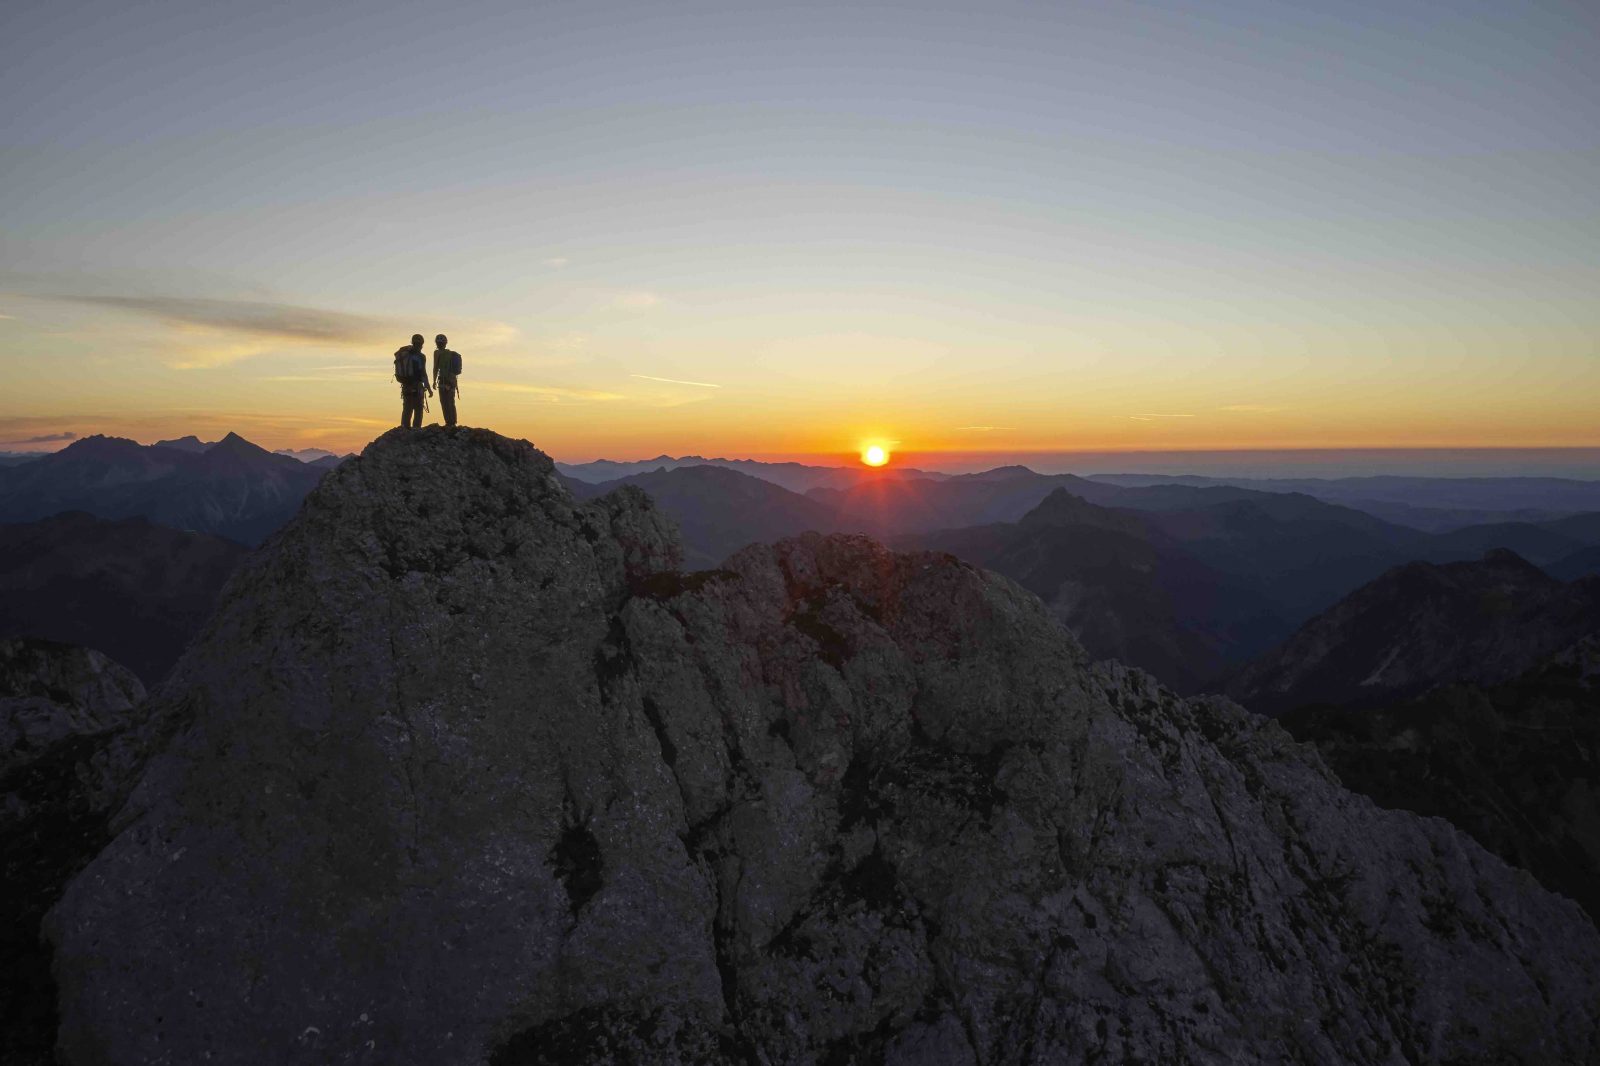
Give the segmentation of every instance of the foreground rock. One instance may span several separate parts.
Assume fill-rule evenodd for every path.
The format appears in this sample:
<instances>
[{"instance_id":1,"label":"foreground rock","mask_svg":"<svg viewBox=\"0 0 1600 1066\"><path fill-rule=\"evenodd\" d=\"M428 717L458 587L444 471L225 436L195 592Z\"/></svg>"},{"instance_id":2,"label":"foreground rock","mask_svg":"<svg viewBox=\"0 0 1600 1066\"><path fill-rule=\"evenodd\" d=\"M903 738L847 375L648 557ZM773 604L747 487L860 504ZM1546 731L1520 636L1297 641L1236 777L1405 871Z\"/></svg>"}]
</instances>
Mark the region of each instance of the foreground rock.
<instances>
[{"instance_id":1,"label":"foreground rock","mask_svg":"<svg viewBox=\"0 0 1600 1066\"><path fill-rule=\"evenodd\" d=\"M576 506L542 453L480 431L392 433L328 476L298 517L234 581L219 614L165 688L158 719L177 736L149 766L104 852L74 880L49 919L62 1000L61 1054L71 1063L301 1062L305 1063L768 1062L1000 1063L1081 1061L1303 1062L1584 1061L1599 1056L1600 938L1575 903L1548 893L1442 822L1381 810L1345 790L1280 728L1220 700L1180 701L1139 672L1093 665L1036 600L1005 580L936 554L894 555L864 538L811 536L742 552L718 571L676 574L672 533L635 490Z\"/></svg>"},{"instance_id":2,"label":"foreground rock","mask_svg":"<svg viewBox=\"0 0 1600 1066\"><path fill-rule=\"evenodd\" d=\"M0 1019L0 1063L49 1063L57 1029L55 988L50 975L51 954L40 939L40 921L68 880L110 840L106 821L137 767L114 752L113 739L125 733L146 693L135 675L97 651L33 639L0 640L0 959Z\"/></svg>"}]
</instances>

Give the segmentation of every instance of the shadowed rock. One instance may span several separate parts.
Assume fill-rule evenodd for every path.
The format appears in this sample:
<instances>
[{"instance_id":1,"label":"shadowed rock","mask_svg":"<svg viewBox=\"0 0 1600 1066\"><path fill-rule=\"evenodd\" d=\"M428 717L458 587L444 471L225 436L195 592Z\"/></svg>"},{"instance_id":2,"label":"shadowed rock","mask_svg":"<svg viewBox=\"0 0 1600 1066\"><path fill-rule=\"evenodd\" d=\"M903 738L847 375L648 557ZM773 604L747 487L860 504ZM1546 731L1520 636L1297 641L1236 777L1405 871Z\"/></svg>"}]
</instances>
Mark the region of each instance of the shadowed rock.
<instances>
[{"instance_id":1,"label":"shadowed rock","mask_svg":"<svg viewBox=\"0 0 1600 1066\"><path fill-rule=\"evenodd\" d=\"M390 433L328 476L293 522L244 568L206 634L178 665L156 713L175 737L150 764L103 854L75 879L48 921L62 994L61 1049L69 1062L271 1061L296 1063L769 1062L999 1063L1110 1060L1223 1062L1580 1061L1596 1057L1600 938L1573 902L1551 895L1443 823L1379 809L1346 791L1279 727L1220 700L1180 700L1141 673L1087 659L1036 599L1005 580L937 554L892 554L866 538L809 536L739 552L719 571L679 576L672 532L635 489L576 505L542 453L483 431Z\"/></svg>"},{"instance_id":2,"label":"shadowed rock","mask_svg":"<svg viewBox=\"0 0 1600 1066\"><path fill-rule=\"evenodd\" d=\"M117 742L135 720L145 689L131 672L96 651L34 639L0 640L0 957L5 959L0 975L0 1063L50 1063L57 1027L55 987L50 974L51 954L40 938L40 920L66 884L110 839L107 819L139 768Z\"/></svg>"}]
</instances>

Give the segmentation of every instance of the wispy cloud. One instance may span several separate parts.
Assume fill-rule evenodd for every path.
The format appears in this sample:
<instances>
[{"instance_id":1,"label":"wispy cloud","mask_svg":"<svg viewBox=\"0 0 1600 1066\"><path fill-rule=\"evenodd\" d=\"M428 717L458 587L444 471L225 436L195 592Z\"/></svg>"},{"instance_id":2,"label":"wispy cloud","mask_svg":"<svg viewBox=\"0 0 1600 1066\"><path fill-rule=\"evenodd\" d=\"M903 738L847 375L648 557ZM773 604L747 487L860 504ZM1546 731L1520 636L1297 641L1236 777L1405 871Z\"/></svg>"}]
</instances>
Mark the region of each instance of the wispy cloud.
<instances>
[{"instance_id":1,"label":"wispy cloud","mask_svg":"<svg viewBox=\"0 0 1600 1066\"><path fill-rule=\"evenodd\" d=\"M627 399L624 395L605 391L507 382L478 382L475 387L493 391L525 394L543 398L550 402L605 402Z\"/></svg>"},{"instance_id":2,"label":"wispy cloud","mask_svg":"<svg viewBox=\"0 0 1600 1066\"><path fill-rule=\"evenodd\" d=\"M1220 407L1219 410L1233 412L1266 413L1275 412L1282 410L1280 407L1257 404L1234 404Z\"/></svg>"},{"instance_id":3,"label":"wispy cloud","mask_svg":"<svg viewBox=\"0 0 1600 1066\"><path fill-rule=\"evenodd\" d=\"M1128 416L1130 420L1143 421L1152 421L1162 419L1189 419L1197 416L1190 414L1150 413L1142 413Z\"/></svg>"},{"instance_id":4,"label":"wispy cloud","mask_svg":"<svg viewBox=\"0 0 1600 1066\"><path fill-rule=\"evenodd\" d=\"M660 304L661 300L656 294L646 291L639 291L619 295L612 302L612 306L619 309L634 311L647 310Z\"/></svg>"},{"instance_id":5,"label":"wispy cloud","mask_svg":"<svg viewBox=\"0 0 1600 1066\"><path fill-rule=\"evenodd\" d=\"M0 444L9 445L23 445L66 442L76 440L78 434L68 431L58 433L39 435L26 438L0 441Z\"/></svg>"},{"instance_id":6,"label":"wispy cloud","mask_svg":"<svg viewBox=\"0 0 1600 1066\"><path fill-rule=\"evenodd\" d=\"M278 303L194 297L151 297L57 294L50 298L149 316L171 324L255 335L302 343L341 344L366 344L385 336L393 328L379 319L350 313Z\"/></svg>"},{"instance_id":7,"label":"wispy cloud","mask_svg":"<svg viewBox=\"0 0 1600 1066\"><path fill-rule=\"evenodd\" d=\"M549 257L542 261L544 265L554 268L560 268L565 266L569 263L569 259L565 257Z\"/></svg>"},{"instance_id":8,"label":"wispy cloud","mask_svg":"<svg viewBox=\"0 0 1600 1066\"><path fill-rule=\"evenodd\" d=\"M7 314L0 313L0 320L13 320L15 317Z\"/></svg>"},{"instance_id":9,"label":"wispy cloud","mask_svg":"<svg viewBox=\"0 0 1600 1066\"><path fill-rule=\"evenodd\" d=\"M1010 431L1013 427L979 425L973 425L971 426L964 426L954 427L956 431L986 432L999 431Z\"/></svg>"},{"instance_id":10,"label":"wispy cloud","mask_svg":"<svg viewBox=\"0 0 1600 1066\"><path fill-rule=\"evenodd\" d=\"M634 378L658 382L702 388L719 389L723 386L719 384L683 380L640 374L630 374Z\"/></svg>"}]
</instances>

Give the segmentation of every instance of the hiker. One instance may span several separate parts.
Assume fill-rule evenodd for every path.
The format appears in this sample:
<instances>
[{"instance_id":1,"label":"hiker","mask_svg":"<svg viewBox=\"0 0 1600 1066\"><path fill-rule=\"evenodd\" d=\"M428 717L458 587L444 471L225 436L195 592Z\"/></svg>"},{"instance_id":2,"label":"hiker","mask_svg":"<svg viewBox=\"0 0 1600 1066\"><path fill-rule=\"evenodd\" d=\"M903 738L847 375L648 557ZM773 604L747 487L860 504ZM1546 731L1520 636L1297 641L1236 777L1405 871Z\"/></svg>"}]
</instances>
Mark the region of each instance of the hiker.
<instances>
[{"instance_id":1,"label":"hiker","mask_svg":"<svg viewBox=\"0 0 1600 1066\"><path fill-rule=\"evenodd\" d=\"M434 385L437 389L446 426L453 427L457 425L456 398L459 392L458 378L462 371L462 359L460 354L447 349L447 336L439 333L436 337L436 349L433 354L432 373Z\"/></svg>"},{"instance_id":2,"label":"hiker","mask_svg":"<svg viewBox=\"0 0 1600 1066\"><path fill-rule=\"evenodd\" d=\"M426 359L422 351L424 336L417 334L412 337L410 345L398 349L394 356L396 381L401 384L403 406L401 428L420 428L425 405L424 391L433 392L428 380Z\"/></svg>"}]
</instances>

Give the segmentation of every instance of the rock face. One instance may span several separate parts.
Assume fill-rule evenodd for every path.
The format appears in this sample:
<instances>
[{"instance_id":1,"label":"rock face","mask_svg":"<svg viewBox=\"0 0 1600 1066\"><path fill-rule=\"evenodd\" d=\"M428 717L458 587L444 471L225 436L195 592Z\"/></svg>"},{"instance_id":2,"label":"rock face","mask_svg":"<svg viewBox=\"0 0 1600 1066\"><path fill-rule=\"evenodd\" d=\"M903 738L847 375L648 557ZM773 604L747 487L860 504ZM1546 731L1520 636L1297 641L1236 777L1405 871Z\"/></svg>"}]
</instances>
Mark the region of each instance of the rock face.
<instances>
[{"instance_id":1,"label":"rock face","mask_svg":"<svg viewBox=\"0 0 1600 1066\"><path fill-rule=\"evenodd\" d=\"M1228 686L1229 693L1258 712L1279 712L1304 705L1373 706L1391 703L1449 682L1491 684L1512 679L1600 626L1600 577L1566 583L1553 578L1509 550L1496 549L1478 561L1443 564L1413 563L1390 570L1305 624L1290 639L1246 668Z\"/></svg>"},{"instance_id":2,"label":"rock face","mask_svg":"<svg viewBox=\"0 0 1600 1066\"><path fill-rule=\"evenodd\" d=\"M1340 708L1308 708L1286 714L1279 721L1298 738L1315 744L1345 784L1383 805L1446 818L1504 859L1533 873L1541 883L1578 901L1600 923L1600 762L1600 634L1591 635L1514 680L1496 685L1452 684L1394 706L1353 712Z\"/></svg>"},{"instance_id":3,"label":"rock face","mask_svg":"<svg viewBox=\"0 0 1600 1066\"><path fill-rule=\"evenodd\" d=\"M136 676L96 651L37 640L0 640L0 957L6 961L0 972L0 1063L49 1063L57 1029L55 988L50 975L51 954L40 939L40 920L66 884L110 839L106 823L138 764L123 757L114 741L126 732L145 693Z\"/></svg>"},{"instance_id":4,"label":"rock face","mask_svg":"<svg viewBox=\"0 0 1600 1066\"><path fill-rule=\"evenodd\" d=\"M288 528L245 566L210 628L174 671L156 716L175 737L150 764L104 852L74 880L48 920L61 992L60 1052L68 1063L882 1062L886 1063L1584 1061L1600 1056L1600 938L1582 913L1441 822L1383 810L1346 791L1279 727L1220 700L1181 701L1139 672L1094 665L1038 601L1004 579L936 554L892 554L865 538L812 536L744 550L715 571L678 574L672 532L635 489L576 506L542 453L482 431L395 431L329 475Z\"/></svg>"}]
</instances>

